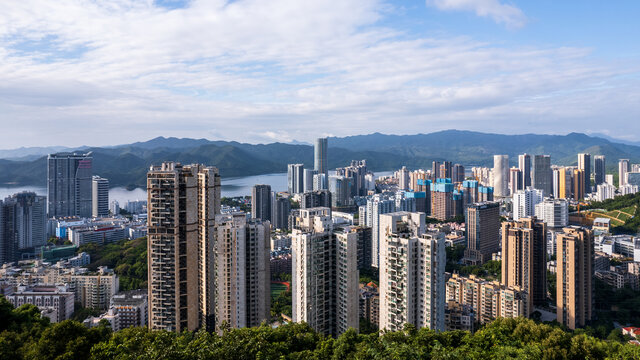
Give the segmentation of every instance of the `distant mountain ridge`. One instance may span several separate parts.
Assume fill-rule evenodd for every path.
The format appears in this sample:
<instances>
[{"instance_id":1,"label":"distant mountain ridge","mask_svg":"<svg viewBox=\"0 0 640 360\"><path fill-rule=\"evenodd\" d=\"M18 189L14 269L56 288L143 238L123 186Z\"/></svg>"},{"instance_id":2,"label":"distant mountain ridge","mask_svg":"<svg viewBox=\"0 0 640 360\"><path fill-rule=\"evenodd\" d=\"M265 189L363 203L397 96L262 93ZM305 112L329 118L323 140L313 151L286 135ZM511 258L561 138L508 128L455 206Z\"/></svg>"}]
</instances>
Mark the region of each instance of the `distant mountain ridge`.
<instances>
[{"instance_id":1,"label":"distant mountain ridge","mask_svg":"<svg viewBox=\"0 0 640 360\"><path fill-rule=\"evenodd\" d=\"M576 165L578 153L587 152L593 155L602 154L606 156L608 169L616 169L618 159L627 158L634 162L640 162L640 146L617 143L601 138L578 133L563 135L541 135L535 134L507 135L455 130L446 130L428 134L398 135L372 134L329 138L328 158L330 168L345 166L353 159L367 159L370 170L377 171L394 169L405 165L409 168L430 168L431 162L447 160L467 166L493 166L493 154L505 154L510 156L511 165L517 165L517 155L522 153L551 155L552 163L562 165ZM218 166L223 177L233 177L285 172L289 163L302 163L306 166L313 166L313 147L309 145L277 143L265 144L249 144L232 141L218 141L169 137L158 137L147 141L109 147L85 148L81 151L93 151L94 174L109 178L111 186L145 186L145 177L149 166L164 161L195 162ZM19 161L0 159L0 184L46 185L46 155L37 158Z\"/></svg>"}]
</instances>

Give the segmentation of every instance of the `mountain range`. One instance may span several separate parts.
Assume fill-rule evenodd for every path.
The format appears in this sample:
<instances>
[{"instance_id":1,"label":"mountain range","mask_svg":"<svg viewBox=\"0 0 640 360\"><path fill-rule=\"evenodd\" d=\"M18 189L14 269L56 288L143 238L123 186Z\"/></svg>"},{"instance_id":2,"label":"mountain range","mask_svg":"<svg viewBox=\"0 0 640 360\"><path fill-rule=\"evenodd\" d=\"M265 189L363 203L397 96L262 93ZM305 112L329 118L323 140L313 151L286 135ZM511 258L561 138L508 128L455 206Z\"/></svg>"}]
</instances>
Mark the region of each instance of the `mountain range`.
<instances>
[{"instance_id":1,"label":"mountain range","mask_svg":"<svg viewBox=\"0 0 640 360\"><path fill-rule=\"evenodd\" d=\"M535 134L507 135L455 130L446 130L429 134L401 135L374 134L329 138L328 158L330 168L344 166L354 159L366 159L370 170L377 171L397 169L404 165L411 169L420 168L430 168L432 161L450 161L468 166L493 166L493 154L508 154L512 165L517 164L517 155L522 153L551 155L552 163L560 165L576 165L578 153L603 154L607 159L607 167L610 171L617 170L617 159L628 158L632 162L640 162L640 146L613 142L605 138L577 133L565 135L539 135ZM231 141L213 141L205 139L169 138L159 137L148 141L109 147L81 147L81 151L93 151L94 174L109 178L111 186L144 187L146 173L150 165L168 161L187 163L197 162L217 166L223 178L285 172L289 163L302 163L307 167L313 166L313 147L309 145L277 143L263 144L250 144ZM46 156L39 156L28 148L21 154L20 149L10 150L11 159L0 159L0 181L0 185L31 185L44 186L46 182ZM68 151L74 149L58 147L51 151ZM0 158L5 154L0 151Z\"/></svg>"}]
</instances>

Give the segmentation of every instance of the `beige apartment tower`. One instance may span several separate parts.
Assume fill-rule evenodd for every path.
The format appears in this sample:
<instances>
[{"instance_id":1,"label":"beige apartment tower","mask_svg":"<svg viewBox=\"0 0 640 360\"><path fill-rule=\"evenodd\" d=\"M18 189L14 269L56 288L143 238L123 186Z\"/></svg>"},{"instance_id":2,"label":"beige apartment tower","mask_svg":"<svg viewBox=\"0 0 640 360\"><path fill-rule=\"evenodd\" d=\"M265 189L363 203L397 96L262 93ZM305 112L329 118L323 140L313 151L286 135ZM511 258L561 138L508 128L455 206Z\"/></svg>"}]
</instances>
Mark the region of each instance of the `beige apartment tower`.
<instances>
[{"instance_id":1,"label":"beige apartment tower","mask_svg":"<svg viewBox=\"0 0 640 360\"><path fill-rule=\"evenodd\" d=\"M573 226L564 228L562 233L558 234L556 239L557 247L557 304L557 321L571 329L585 326L592 319L593 303L594 250L593 239L593 230Z\"/></svg>"},{"instance_id":2,"label":"beige apartment tower","mask_svg":"<svg viewBox=\"0 0 640 360\"><path fill-rule=\"evenodd\" d=\"M216 330L220 331L223 322L232 328L253 327L258 326L264 321L270 321L270 222L257 219L248 220L245 213L216 215L216 223L214 253L215 263L214 267L215 295L216 310L215 315Z\"/></svg>"},{"instance_id":3,"label":"beige apartment tower","mask_svg":"<svg viewBox=\"0 0 640 360\"><path fill-rule=\"evenodd\" d=\"M526 302L528 316L533 310L535 305L546 303L546 249L547 245L546 236L546 224L532 216L515 221L502 223L502 284L509 287L518 287L527 293Z\"/></svg>"},{"instance_id":4,"label":"beige apartment tower","mask_svg":"<svg viewBox=\"0 0 640 360\"><path fill-rule=\"evenodd\" d=\"M159 166L152 166L147 175L148 211L148 320L149 328L154 330L183 331L193 331L202 327L211 330L214 325L213 260L213 250L215 215L220 212L220 178L217 168L200 165L183 165L179 163L167 162Z\"/></svg>"}]
</instances>

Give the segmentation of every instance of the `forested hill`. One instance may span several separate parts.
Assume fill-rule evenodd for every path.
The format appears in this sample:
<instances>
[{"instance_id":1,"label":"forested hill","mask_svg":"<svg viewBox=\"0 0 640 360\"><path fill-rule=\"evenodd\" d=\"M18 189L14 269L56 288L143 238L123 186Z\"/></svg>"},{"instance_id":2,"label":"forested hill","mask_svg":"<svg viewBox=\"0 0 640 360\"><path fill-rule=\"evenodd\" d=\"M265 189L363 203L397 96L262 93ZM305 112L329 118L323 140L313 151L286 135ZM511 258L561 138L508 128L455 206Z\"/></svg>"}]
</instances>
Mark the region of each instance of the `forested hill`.
<instances>
[{"instance_id":1,"label":"forested hill","mask_svg":"<svg viewBox=\"0 0 640 360\"><path fill-rule=\"evenodd\" d=\"M467 165L492 166L492 154L509 154L512 165L516 164L518 154L522 153L551 155L553 164L570 165L578 163L576 154L583 152L606 155L609 170L615 170L618 158L627 158L634 162L640 162L640 146L616 143L602 138L575 133L564 135L504 135L452 130L427 134L407 135L393 135L375 134L330 138L328 154L330 168L344 166L354 159L366 159L371 170L376 171L396 169L404 165L410 168L429 168L433 160L447 160ZM249 176L268 173L285 172L289 163L302 163L306 166L313 166L313 147L309 145L276 143L258 145L235 142L169 138L160 137L148 141L105 148L83 148L82 151L93 151L94 161L94 173L109 179L112 186L144 186L146 173L149 166L164 161L196 162L218 166L223 177ZM44 186L46 182L46 156L35 157L34 153L27 149L29 157L21 160L0 159L0 186L11 184ZM19 157L16 151L11 151L13 158Z\"/></svg>"},{"instance_id":2,"label":"forested hill","mask_svg":"<svg viewBox=\"0 0 640 360\"><path fill-rule=\"evenodd\" d=\"M218 335L205 332L176 334L163 331L150 331L144 328L130 328L114 333L104 324L89 330L80 323L68 320L57 324L49 324L48 319L42 319L37 308L29 304L15 309L0 295L0 359L23 360L90 359L185 359L355 359L504 359L515 358L538 359L640 359L640 347L627 344L619 333L613 333L608 340L600 340L579 332L567 332L558 327L536 323L526 319L499 319L473 334L461 331L439 332L407 326L403 332L392 332L382 335L374 334L362 335L350 330L336 339L321 336L304 324L290 324L274 328L267 326L234 330L229 329Z\"/></svg>"}]
</instances>

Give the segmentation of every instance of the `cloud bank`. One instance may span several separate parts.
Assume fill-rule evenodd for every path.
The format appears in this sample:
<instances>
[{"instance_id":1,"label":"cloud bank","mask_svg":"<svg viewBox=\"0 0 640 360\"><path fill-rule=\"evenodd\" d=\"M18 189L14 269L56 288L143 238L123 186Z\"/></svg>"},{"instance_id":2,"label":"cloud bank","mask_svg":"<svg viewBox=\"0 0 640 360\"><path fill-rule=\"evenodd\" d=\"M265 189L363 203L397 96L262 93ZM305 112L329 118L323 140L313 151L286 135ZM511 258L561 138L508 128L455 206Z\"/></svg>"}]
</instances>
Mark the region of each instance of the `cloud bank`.
<instances>
[{"instance_id":1,"label":"cloud bank","mask_svg":"<svg viewBox=\"0 0 640 360\"><path fill-rule=\"evenodd\" d=\"M603 122L625 134L640 130L637 121L640 99L638 79L627 75L638 71L636 65L616 64L593 59L588 48L508 47L456 36L424 37L403 28L400 22L386 21L394 14L393 2L366 0L317 1L277 0L195 0L184 3L129 0L92 1L84 0L26 0L7 3L0 15L0 138L1 148L42 145L105 145L135 141L163 135L261 142L298 140L309 141L318 135L349 135L378 131L388 133L417 133L453 128L512 133L533 132L560 133L584 130L597 131ZM520 23L513 7L489 0L477 1L472 9L466 1L433 1L437 8L471 10L509 26Z\"/></svg>"}]
</instances>

